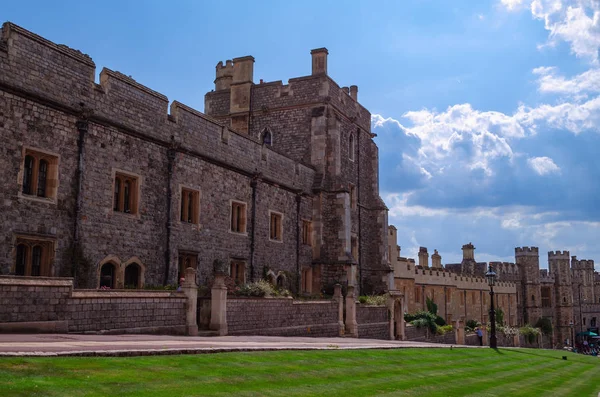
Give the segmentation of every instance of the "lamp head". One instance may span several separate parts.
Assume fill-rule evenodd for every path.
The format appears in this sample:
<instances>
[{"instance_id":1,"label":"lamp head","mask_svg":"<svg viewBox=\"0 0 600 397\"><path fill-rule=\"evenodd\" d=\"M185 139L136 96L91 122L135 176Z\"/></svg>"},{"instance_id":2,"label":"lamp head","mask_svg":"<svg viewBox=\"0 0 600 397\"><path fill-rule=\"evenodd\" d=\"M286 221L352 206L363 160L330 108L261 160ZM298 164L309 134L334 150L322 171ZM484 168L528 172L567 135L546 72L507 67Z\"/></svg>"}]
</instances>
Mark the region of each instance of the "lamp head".
<instances>
[{"instance_id":1,"label":"lamp head","mask_svg":"<svg viewBox=\"0 0 600 397\"><path fill-rule=\"evenodd\" d=\"M490 264L487 272L485 275L486 278L489 286L492 287L495 285L495 282L497 275L493 270L491 264Z\"/></svg>"}]
</instances>

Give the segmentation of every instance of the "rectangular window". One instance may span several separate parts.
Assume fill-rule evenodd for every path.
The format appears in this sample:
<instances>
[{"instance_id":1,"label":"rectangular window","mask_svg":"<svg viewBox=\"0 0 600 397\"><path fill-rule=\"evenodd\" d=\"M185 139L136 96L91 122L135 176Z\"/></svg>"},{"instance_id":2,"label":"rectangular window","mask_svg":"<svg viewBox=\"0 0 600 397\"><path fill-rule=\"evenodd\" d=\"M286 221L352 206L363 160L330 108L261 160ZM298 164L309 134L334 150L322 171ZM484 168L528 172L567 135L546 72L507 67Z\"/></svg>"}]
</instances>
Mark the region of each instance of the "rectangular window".
<instances>
[{"instance_id":1,"label":"rectangular window","mask_svg":"<svg viewBox=\"0 0 600 397\"><path fill-rule=\"evenodd\" d=\"M312 291L312 269L310 268L306 268L302 270L302 292L305 293L311 293Z\"/></svg>"},{"instance_id":2,"label":"rectangular window","mask_svg":"<svg viewBox=\"0 0 600 397\"><path fill-rule=\"evenodd\" d=\"M356 209L357 205L356 188L354 184L349 184L349 188L350 200L351 209L354 210Z\"/></svg>"},{"instance_id":3,"label":"rectangular window","mask_svg":"<svg viewBox=\"0 0 600 397\"><path fill-rule=\"evenodd\" d=\"M312 245L312 241L311 237L312 233L312 222L303 219L302 224L302 244L307 245Z\"/></svg>"},{"instance_id":4,"label":"rectangular window","mask_svg":"<svg viewBox=\"0 0 600 397\"><path fill-rule=\"evenodd\" d=\"M355 261L359 261L358 260L359 253L358 240L356 236L352 236L351 239L351 252L352 256Z\"/></svg>"},{"instance_id":5,"label":"rectangular window","mask_svg":"<svg viewBox=\"0 0 600 397\"><path fill-rule=\"evenodd\" d=\"M29 196L55 199L58 185L58 156L31 149L25 149L24 155L23 168L23 174L21 184L21 194Z\"/></svg>"},{"instance_id":6,"label":"rectangular window","mask_svg":"<svg viewBox=\"0 0 600 397\"><path fill-rule=\"evenodd\" d=\"M270 240L277 241L282 241L282 221L283 215L280 213L270 211Z\"/></svg>"},{"instance_id":7,"label":"rectangular window","mask_svg":"<svg viewBox=\"0 0 600 397\"><path fill-rule=\"evenodd\" d=\"M198 253L192 252L179 252L178 276L178 281L185 277L185 270L190 267L196 269L197 268Z\"/></svg>"},{"instance_id":8,"label":"rectangular window","mask_svg":"<svg viewBox=\"0 0 600 397\"><path fill-rule=\"evenodd\" d=\"M130 214L137 214L138 210L138 177L119 172L115 173L113 192L113 212L120 212Z\"/></svg>"},{"instance_id":9,"label":"rectangular window","mask_svg":"<svg viewBox=\"0 0 600 397\"><path fill-rule=\"evenodd\" d=\"M237 285L243 285L245 282L245 262L240 260L232 260L230 266L230 276L234 281Z\"/></svg>"},{"instance_id":10,"label":"rectangular window","mask_svg":"<svg viewBox=\"0 0 600 397\"><path fill-rule=\"evenodd\" d=\"M466 291L460 291L460 297L461 295L460 303L461 305L465 305L465 299Z\"/></svg>"},{"instance_id":11,"label":"rectangular window","mask_svg":"<svg viewBox=\"0 0 600 397\"><path fill-rule=\"evenodd\" d=\"M447 303L451 303L452 291L450 290L446 290L446 301Z\"/></svg>"},{"instance_id":12,"label":"rectangular window","mask_svg":"<svg viewBox=\"0 0 600 397\"><path fill-rule=\"evenodd\" d=\"M420 303L421 301L421 288L420 286L416 286L415 289L415 303Z\"/></svg>"},{"instance_id":13,"label":"rectangular window","mask_svg":"<svg viewBox=\"0 0 600 397\"><path fill-rule=\"evenodd\" d=\"M551 288L549 287L542 287L541 289L541 293L542 307L551 307Z\"/></svg>"},{"instance_id":14,"label":"rectangular window","mask_svg":"<svg viewBox=\"0 0 600 397\"><path fill-rule=\"evenodd\" d=\"M180 217L180 221L183 222L195 224L199 224L199 191L186 188L181 188L181 200Z\"/></svg>"},{"instance_id":15,"label":"rectangular window","mask_svg":"<svg viewBox=\"0 0 600 397\"><path fill-rule=\"evenodd\" d=\"M242 202L232 201L231 204L231 231L237 233L246 233L246 204Z\"/></svg>"},{"instance_id":16,"label":"rectangular window","mask_svg":"<svg viewBox=\"0 0 600 397\"><path fill-rule=\"evenodd\" d=\"M54 255L54 241L49 239L48 240L32 239L25 237L18 237L16 243L14 274L20 276L42 276L47 277L51 276L51 265Z\"/></svg>"}]
</instances>

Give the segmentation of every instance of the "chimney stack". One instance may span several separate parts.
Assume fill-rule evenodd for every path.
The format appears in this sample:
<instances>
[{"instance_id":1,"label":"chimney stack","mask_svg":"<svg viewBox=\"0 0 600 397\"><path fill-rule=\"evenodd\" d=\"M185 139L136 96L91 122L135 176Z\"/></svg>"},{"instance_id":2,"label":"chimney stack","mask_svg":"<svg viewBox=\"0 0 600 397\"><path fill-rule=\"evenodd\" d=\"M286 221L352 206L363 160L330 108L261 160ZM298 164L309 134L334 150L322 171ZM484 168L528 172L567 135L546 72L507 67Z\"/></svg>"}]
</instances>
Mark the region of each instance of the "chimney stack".
<instances>
[{"instance_id":1,"label":"chimney stack","mask_svg":"<svg viewBox=\"0 0 600 397\"><path fill-rule=\"evenodd\" d=\"M327 74L327 59L328 51L325 47L311 50L312 60L312 75Z\"/></svg>"},{"instance_id":2,"label":"chimney stack","mask_svg":"<svg viewBox=\"0 0 600 397\"><path fill-rule=\"evenodd\" d=\"M355 85L351 85L350 88L350 93L351 99L352 97L355 101L359 101L357 99L358 87Z\"/></svg>"},{"instance_id":3,"label":"chimney stack","mask_svg":"<svg viewBox=\"0 0 600 397\"><path fill-rule=\"evenodd\" d=\"M419 262L419 266L423 267L424 268L429 268L428 259L429 259L429 255L426 247L420 247L419 250L418 256Z\"/></svg>"}]
</instances>

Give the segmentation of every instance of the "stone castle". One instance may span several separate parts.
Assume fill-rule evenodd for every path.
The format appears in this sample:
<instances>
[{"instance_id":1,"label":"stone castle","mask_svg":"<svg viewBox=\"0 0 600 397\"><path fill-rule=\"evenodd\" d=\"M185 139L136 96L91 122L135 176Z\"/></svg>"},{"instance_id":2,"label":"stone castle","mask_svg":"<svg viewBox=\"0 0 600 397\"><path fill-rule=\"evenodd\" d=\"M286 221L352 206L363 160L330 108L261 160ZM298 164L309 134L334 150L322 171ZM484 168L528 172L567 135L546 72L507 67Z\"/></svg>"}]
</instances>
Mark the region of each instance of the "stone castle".
<instances>
[{"instance_id":1,"label":"stone castle","mask_svg":"<svg viewBox=\"0 0 600 397\"><path fill-rule=\"evenodd\" d=\"M402 297L404 311L424 310L427 298L434 300L446 321L488 320L489 289L483 277L488 264L475 262L473 244L463 246L463 262L443 266L437 250L432 256L422 246L417 261L401 257L394 226L388 226L387 209L378 192L378 151L370 125L371 115L358 101L358 87L341 87L327 75L327 49L311 50L311 74L287 82L253 82L254 57L247 56L216 64L215 90L205 94L205 113L173 101L122 73L105 68L100 73L99 84L95 82L96 65L89 56L63 45L58 45L9 22L0 31L0 167L0 275L22 276L24 285L45 277L73 277L76 288L117 289L177 284L187 268L195 269L197 285L211 286L215 273L226 270L229 284L267 279L298 294L333 293L335 284L355 285L361 294L388 292ZM600 310L600 282L592 261L578 260L567 252L550 252L549 271L539 269L538 248L516 248L516 264L492 263L500 278L494 292L507 324L535 323L544 316L553 321L555 344L582 329L595 329ZM106 326L78 320L69 330L82 331ZM402 318L400 310L391 317Z\"/></svg>"},{"instance_id":2,"label":"stone castle","mask_svg":"<svg viewBox=\"0 0 600 397\"><path fill-rule=\"evenodd\" d=\"M0 274L74 277L77 288L140 288L151 285L177 284L186 267L196 268L199 285L210 285L215 265L227 268L232 282L242 283L268 278L298 293L321 292L339 282L357 285L364 293L385 291L391 270L387 256L387 209L378 193L378 152L370 128L371 113L358 102L356 86L341 87L327 75L327 49L312 50L312 74L289 80L288 85L279 81L255 84L253 74L254 57L246 56L217 64L214 90L205 95L205 114L168 98L122 73L104 68L97 84L94 80L96 65L89 56L64 45L58 45L12 23L5 23L0 32L0 164L1 184Z\"/></svg>"},{"instance_id":3,"label":"stone castle","mask_svg":"<svg viewBox=\"0 0 600 397\"><path fill-rule=\"evenodd\" d=\"M588 331L598 332L598 320L600 316L600 275L594 271L594 260L579 260L567 251L548 252L548 269L540 269L538 247L516 247L515 252L515 263L489 262L498 277L495 288L495 306L503 311L505 325L518 326L526 324L536 325L541 318L549 319L553 328L552 341L554 346L560 347L566 339L572 340L577 333ZM395 226L389 226L389 254L394 270L394 288L405 296L408 313L426 309L427 297L438 305L438 314L448 322L458 319L487 323L490 304L489 287L485 279L488 263L475 262L475 246L470 243L462 246L463 256L461 263L442 265L441 257L435 249L430 265L428 249L421 246L418 253L418 261L400 256L400 248L397 244L397 234Z\"/></svg>"}]
</instances>

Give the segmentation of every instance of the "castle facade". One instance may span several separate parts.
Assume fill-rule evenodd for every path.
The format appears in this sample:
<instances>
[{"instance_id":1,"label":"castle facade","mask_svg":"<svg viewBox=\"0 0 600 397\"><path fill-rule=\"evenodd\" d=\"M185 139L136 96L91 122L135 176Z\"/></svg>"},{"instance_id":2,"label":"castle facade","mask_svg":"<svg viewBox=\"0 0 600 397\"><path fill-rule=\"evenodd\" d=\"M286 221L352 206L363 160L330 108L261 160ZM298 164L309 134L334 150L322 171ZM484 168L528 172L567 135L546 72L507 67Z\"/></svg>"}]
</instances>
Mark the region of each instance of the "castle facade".
<instances>
[{"instance_id":1,"label":"castle facade","mask_svg":"<svg viewBox=\"0 0 600 397\"><path fill-rule=\"evenodd\" d=\"M327 75L327 49L312 50L312 74L283 82L253 82L254 58L246 56L217 64L215 90L205 95L205 113L173 101L122 73L105 68L100 73L99 83L95 82L96 65L89 56L63 45L59 45L11 23L5 23L0 32L0 199L0 274L74 277L78 288L133 288L177 283L185 267L197 268L198 284L210 285L215 265L227 267L232 282L243 283L267 277L297 293L315 293L330 288L337 282L355 284L365 293L387 290L390 272L387 243L387 210L378 193L378 150L370 130L370 113L357 100L357 87L341 87Z\"/></svg>"},{"instance_id":2,"label":"castle facade","mask_svg":"<svg viewBox=\"0 0 600 397\"><path fill-rule=\"evenodd\" d=\"M577 339L577 333L589 331L598 333L598 321L600 317L600 275L594 271L594 260L579 260L567 251L548 252L548 269L540 269L538 247L515 247L515 263L499 262L476 262L474 254L475 248L471 243L462 246L463 256L461 263L442 265L441 257L435 250L429 265L429 254L426 247L420 247L418 261L400 256L400 248L397 244L397 235L395 226L389 226L389 245L391 262L394 269L394 288L405 296L408 313L426 309L427 297L438 305L438 314L449 322L457 319L478 321L485 324L489 321L490 289L484 277L489 265L497 274L497 281L494 287L495 307L502 310L505 324L511 326L536 325L540 319L548 319L552 325L552 339L554 347L561 347L567 339L571 341Z\"/></svg>"}]
</instances>

